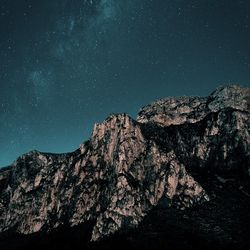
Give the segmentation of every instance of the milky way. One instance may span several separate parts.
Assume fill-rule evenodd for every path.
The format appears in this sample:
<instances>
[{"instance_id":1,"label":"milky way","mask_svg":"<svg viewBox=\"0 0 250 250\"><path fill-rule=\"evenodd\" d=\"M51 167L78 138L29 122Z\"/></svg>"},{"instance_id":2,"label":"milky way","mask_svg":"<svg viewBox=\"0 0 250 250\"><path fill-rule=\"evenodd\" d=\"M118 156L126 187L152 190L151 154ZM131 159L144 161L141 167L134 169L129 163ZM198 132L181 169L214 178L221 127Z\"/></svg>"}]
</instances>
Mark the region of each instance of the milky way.
<instances>
[{"instance_id":1,"label":"milky way","mask_svg":"<svg viewBox=\"0 0 250 250\"><path fill-rule=\"evenodd\" d=\"M0 167L9 164L18 156L33 149L54 152L65 152L75 150L80 143L88 138L95 122L100 122L112 112L126 112L135 117L140 107L156 99L171 95L207 95L218 85L230 83L238 83L245 86L250 86L250 39L249 24L250 2L246 0L239 1L191 0L80 0L20 0L16 1L0 0Z\"/></svg>"}]
</instances>

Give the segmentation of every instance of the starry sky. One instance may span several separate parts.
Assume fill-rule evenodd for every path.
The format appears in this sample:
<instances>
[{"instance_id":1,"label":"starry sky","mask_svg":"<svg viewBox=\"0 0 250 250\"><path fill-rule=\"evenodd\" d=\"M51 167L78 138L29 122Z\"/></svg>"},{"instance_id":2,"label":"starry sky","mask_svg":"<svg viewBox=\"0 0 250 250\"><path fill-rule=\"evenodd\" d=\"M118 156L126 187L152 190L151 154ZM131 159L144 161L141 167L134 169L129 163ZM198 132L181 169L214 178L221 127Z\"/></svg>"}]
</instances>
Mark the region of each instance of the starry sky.
<instances>
[{"instance_id":1,"label":"starry sky","mask_svg":"<svg viewBox=\"0 0 250 250\"><path fill-rule=\"evenodd\" d=\"M135 118L139 108L157 99L168 96L191 95L207 95L219 85L233 83L250 86L250 0L95 0L0 0L0 166L8 165L20 155L34 149L46 152L68 152L74 150L91 135L92 128L95 122L100 122L111 113L126 112Z\"/></svg>"}]
</instances>

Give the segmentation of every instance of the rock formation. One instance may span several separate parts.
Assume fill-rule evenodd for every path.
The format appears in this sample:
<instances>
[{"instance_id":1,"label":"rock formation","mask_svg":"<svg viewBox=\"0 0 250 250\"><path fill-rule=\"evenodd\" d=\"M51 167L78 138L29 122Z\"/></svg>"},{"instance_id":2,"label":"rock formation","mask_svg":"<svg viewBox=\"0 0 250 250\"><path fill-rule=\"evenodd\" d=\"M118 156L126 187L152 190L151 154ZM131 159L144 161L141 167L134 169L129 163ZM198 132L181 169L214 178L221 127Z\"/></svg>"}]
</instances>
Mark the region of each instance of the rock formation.
<instances>
[{"instance_id":1,"label":"rock formation","mask_svg":"<svg viewBox=\"0 0 250 250\"><path fill-rule=\"evenodd\" d=\"M250 178L250 138L249 134L250 120L250 89L233 85L219 88L207 97L173 97L160 100L142 108L136 121L125 114L112 114L102 123L95 125L91 138L80 146L75 152L64 154L54 154L32 151L20 157L9 167L0 169L0 232L14 231L23 234L30 234L43 231L49 232L66 224L72 226L78 225L90 220L95 222L92 232L92 241L96 241L117 231L121 231L136 227L153 208L160 204L182 210L207 202L210 198L206 191L193 176L201 171L208 173L213 173L223 180L224 178L239 177Z\"/></svg>"}]
</instances>

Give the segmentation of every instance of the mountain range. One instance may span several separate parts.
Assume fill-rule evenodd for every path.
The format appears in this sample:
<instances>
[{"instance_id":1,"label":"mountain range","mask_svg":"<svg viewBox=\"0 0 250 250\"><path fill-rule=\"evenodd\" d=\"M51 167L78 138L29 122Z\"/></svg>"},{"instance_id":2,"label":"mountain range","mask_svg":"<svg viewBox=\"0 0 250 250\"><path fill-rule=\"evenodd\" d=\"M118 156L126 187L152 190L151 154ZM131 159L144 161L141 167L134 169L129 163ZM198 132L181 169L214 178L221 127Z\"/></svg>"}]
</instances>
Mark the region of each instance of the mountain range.
<instances>
[{"instance_id":1,"label":"mountain range","mask_svg":"<svg viewBox=\"0 0 250 250\"><path fill-rule=\"evenodd\" d=\"M135 120L126 114L112 114L103 122L95 125L90 139L82 144L76 151L64 154L55 154L32 151L19 157L12 165L0 169L0 249L115 249L123 247L133 249L201 249L246 249L250 247L250 181L250 89L235 85L221 86L207 97L170 97L156 101L142 108Z\"/></svg>"}]
</instances>

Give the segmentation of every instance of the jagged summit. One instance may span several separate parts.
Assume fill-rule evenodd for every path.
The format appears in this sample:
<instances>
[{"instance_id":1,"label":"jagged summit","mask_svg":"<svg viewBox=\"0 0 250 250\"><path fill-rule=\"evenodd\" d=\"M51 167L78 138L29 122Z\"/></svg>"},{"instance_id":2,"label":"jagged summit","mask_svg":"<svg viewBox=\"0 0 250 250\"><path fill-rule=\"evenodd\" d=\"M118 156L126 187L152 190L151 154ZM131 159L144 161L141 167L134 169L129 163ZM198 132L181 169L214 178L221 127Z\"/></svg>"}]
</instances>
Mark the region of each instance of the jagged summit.
<instances>
[{"instance_id":1,"label":"jagged summit","mask_svg":"<svg viewBox=\"0 0 250 250\"><path fill-rule=\"evenodd\" d=\"M142 108L139 112L137 119L137 121L142 123L153 122L163 126L176 125L184 123L193 123L197 122L201 120L211 112L217 112L226 108L237 109L242 111L249 112L250 102L249 98L250 94L249 88L244 88L237 85L230 85L217 88L212 94L207 97L171 97L160 100L153 103Z\"/></svg>"},{"instance_id":2,"label":"jagged summit","mask_svg":"<svg viewBox=\"0 0 250 250\"><path fill-rule=\"evenodd\" d=\"M103 123L95 124L91 138L80 146L75 152L64 154L52 154L32 151L18 158L11 166L0 171L0 232L17 232L23 234L31 234L37 232L49 232L66 224L72 227L90 221L94 221L91 240L95 241L120 231L138 226L152 209L160 204L180 210L194 207L211 200L209 193L196 178L200 179L200 170L225 178L229 176L236 178L249 178L250 171L249 100L249 89L233 85L219 88L207 97L171 97L153 103L142 108L136 121L125 114L112 114Z\"/></svg>"},{"instance_id":3,"label":"jagged summit","mask_svg":"<svg viewBox=\"0 0 250 250\"><path fill-rule=\"evenodd\" d=\"M238 85L229 85L227 86L222 86L216 89L209 97L208 104L209 108L213 111L217 111L224 108L232 108L240 110L249 112L250 102L249 95L250 97L250 92L249 88L244 88Z\"/></svg>"},{"instance_id":4,"label":"jagged summit","mask_svg":"<svg viewBox=\"0 0 250 250\"><path fill-rule=\"evenodd\" d=\"M222 85L216 88L210 95L211 96L217 97L219 96L223 96L227 97L235 95L236 96L243 95L243 96L247 95L248 92L249 94L249 88L240 86L241 85L235 84L230 84L226 85Z\"/></svg>"}]
</instances>

